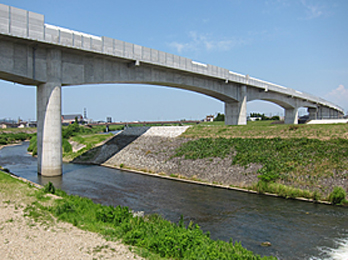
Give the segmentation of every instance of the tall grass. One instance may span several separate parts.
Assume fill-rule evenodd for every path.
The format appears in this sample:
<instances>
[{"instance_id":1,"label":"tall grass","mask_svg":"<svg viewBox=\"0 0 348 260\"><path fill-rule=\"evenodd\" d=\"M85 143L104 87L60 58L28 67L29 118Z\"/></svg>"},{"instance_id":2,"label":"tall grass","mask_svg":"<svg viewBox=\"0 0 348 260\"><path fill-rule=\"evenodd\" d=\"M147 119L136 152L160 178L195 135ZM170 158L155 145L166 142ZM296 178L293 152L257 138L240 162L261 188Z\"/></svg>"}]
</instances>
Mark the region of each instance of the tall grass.
<instances>
[{"instance_id":1,"label":"tall grass","mask_svg":"<svg viewBox=\"0 0 348 260\"><path fill-rule=\"evenodd\" d=\"M89 199L76 196L68 195L60 190L55 190L55 193L63 197L61 200L57 200L55 205L48 208L50 212L63 221L69 222L80 228L99 233L112 240L121 239L125 244L141 248L144 254L152 253L164 258L175 259L248 259L252 260L263 259L276 259L273 257L262 257L256 255L242 247L240 243L226 242L218 240L212 240L209 233L204 233L199 226L190 222L186 227L182 217L178 224L169 222L158 215L151 215L143 217L135 216L129 208L119 206L115 207L96 204ZM48 186L46 190L50 189Z\"/></svg>"},{"instance_id":2,"label":"tall grass","mask_svg":"<svg viewBox=\"0 0 348 260\"><path fill-rule=\"evenodd\" d=\"M317 139L299 138L286 139L276 138L269 139L265 138L252 139L234 138L200 138L200 139L188 141L176 150L175 156L179 157L183 156L186 159L198 159L213 157L225 158L227 155L233 159L232 164L247 166L252 163L261 164L262 168L258 171L260 179L264 181L273 181L279 179L287 180L300 172L302 175L326 177L342 173L348 168L348 140L344 139L334 139L323 141Z\"/></svg>"},{"instance_id":3,"label":"tall grass","mask_svg":"<svg viewBox=\"0 0 348 260\"><path fill-rule=\"evenodd\" d=\"M4 145L16 143L16 142L21 141L30 140L31 137L35 135L33 134L32 134L21 132L14 132L12 133L0 133L0 145Z\"/></svg>"}]
</instances>

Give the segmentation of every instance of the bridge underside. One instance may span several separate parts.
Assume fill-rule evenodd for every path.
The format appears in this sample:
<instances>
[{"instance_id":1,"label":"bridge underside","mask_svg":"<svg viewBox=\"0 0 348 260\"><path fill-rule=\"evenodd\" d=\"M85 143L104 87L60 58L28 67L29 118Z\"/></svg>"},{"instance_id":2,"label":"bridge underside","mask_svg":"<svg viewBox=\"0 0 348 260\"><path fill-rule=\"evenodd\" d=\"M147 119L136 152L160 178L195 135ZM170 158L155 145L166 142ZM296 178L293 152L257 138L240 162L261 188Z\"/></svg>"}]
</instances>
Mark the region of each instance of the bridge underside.
<instances>
[{"instance_id":1,"label":"bridge underside","mask_svg":"<svg viewBox=\"0 0 348 260\"><path fill-rule=\"evenodd\" d=\"M299 107L308 107L311 118L334 117L340 117L339 112L327 107L320 107L315 103L259 88L211 77L196 73L190 73L183 70L143 63L81 50L54 46L47 44L15 38L0 36L0 78L6 80L26 85L37 85L38 155L38 172L46 176L54 176L62 174L61 125L61 87L74 85L118 83L127 84L145 84L166 86L198 92L215 98L225 103L225 124L230 125L245 125L247 121L247 101L256 100L266 100L277 104L285 109L285 123L297 124L297 111Z\"/></svg>"}]
</instances>

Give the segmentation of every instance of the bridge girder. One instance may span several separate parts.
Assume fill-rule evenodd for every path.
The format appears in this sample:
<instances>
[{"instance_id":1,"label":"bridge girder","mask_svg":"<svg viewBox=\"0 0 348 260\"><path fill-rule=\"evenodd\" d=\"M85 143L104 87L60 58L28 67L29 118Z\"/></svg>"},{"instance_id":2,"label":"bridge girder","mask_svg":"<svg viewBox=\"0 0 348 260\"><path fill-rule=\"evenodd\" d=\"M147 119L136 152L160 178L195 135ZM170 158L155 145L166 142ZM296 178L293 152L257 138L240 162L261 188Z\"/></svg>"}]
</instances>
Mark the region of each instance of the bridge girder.
<instances>
[{"instance_id":1,"label":"bridge girder","mask_svg":"<svg viewBox=\"0 0 348 260\"><path fill-rule=\"evenodd\" d=\"M1 4L0 9L2 16L0 23L0 79L37 87L38 152L38 170L41 174L50 176L61 174L62 157L61 152L61 87L90 84L142 84L166 86L192 91L213 97L225 103L225 124L246 124L246 102L253 100L266 100L279 105L285 109L285 123L297 123L297 109L303 106L309 108L310 115L315 117L334 116L339 113L343 113L342 109L329 102L307 94L267 82L236 73L223 68L190 60L186 58L114 39L95 36L45 24L43 15ZM303 100L304 96L313 101Z\"/></svg>"}]
</instances>

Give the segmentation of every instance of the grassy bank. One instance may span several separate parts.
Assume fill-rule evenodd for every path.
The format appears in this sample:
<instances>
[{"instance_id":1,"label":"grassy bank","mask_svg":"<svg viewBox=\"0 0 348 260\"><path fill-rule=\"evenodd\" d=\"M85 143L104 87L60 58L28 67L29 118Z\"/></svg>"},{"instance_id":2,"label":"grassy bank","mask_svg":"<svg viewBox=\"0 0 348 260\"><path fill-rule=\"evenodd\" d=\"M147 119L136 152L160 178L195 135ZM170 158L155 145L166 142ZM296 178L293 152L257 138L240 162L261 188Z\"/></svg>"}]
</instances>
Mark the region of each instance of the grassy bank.
<instances>
[{"instance_id":1,"label":"grassy bank","mask_svg":"<svg viewBox=\"0 0 348 260\"><path fill-rule=\"evenodd\" d=\"M81 126L75 122L75 123L62 127L62 143L63 159L66 161L70 161L104 141L113 136L113 134L105 134L106 126L92 126L94 127ZM32 153L33 156L37 154L37 139L35 134L33 134L30 140L30 144L27 150ZM73 142L85 146L77 152L73 152L73 148L70 142ZM110 126L109 131L122 130L124 126Z\"/></svg>"},{"instance_id":2,"label":"grassy bank","mask_svg":"<svg viewBox=\"0 0 348 260\"><path fill-rule=\"evenodd\" d=\"M218 137L233 138L277 138L275 137L284 138L301 138L305 137L311 139L327 140L337 138L348 139L348 124L317 125L297 125L273 124L277 121L256 121L254 122L248 122L248 124L244 126L226 126L221 122L211 122L198 125L189 128L183 135L184 137L193 138L206 138L210 137L214 138Z\"/></svg>"},{"instance_id":3,"label":"grassy bank","mask_svg":"<svg viewBox=\"0 0 348 260\"><path fill-rule=\"evenodd\" d=\"M348 124L322 125L275 125L267 122L250 122L245 126L226 126L219 124L201 125L190 128L181 136L192 139L176 150L175 156L187 159L220 158L231 157L233 165L240 165L246 168L252 163L262 165L258 172L259 182L247 188L259 191L260 193L267 192L278 194L283 197L302 197L332 201L332 193L336 187L346 188L345 182L348 178ZM340 203L347 203L342 199Z\"/></svg>"},{"instance_id":4,"label":"grassy bank","mask_svg":"<svg viewBox=\"0 0 348 260\"><path fill-rule=\"evenodd\" d=\"M3 145L14 144L22 141L29 140L36 134L23 132L18 131L8 132L2 132L1 130L0 135L0 145Z\"/></svg>"},{"instance_id":5,"label":"grassy bank","mask_svg":"<svg viewBox=\"0 0 348 260\"><path fill-rule=\"evenodd\" d=\"M252 260L261 259L276 259L273 257L261 257L243 248L240 243L226 242L217 240L213 240L209 237L209 233L203 233L199 226L192 223L185 227L182 219L176 224L165 220L157 215L143 216L137 216L126 207L119 207L104 206L94 203L89 199L68 195L64 192L60 190L56 190L52 185L46 185L44 189L39 190L12 177L0 171L0 190L2 199L8 201L16 201L16 203L24 203L27 205L25 210L27 215L40 223L44 222L47 226L53 220L52 216L61 221L69 222L79 228L101 234L110 240L119 240L128 245L139 254L150 259L248 259ZM45 193L54 193L60 197L60 199L55 199L50 196L46 196Z\"/></svg>"}]
</instances>

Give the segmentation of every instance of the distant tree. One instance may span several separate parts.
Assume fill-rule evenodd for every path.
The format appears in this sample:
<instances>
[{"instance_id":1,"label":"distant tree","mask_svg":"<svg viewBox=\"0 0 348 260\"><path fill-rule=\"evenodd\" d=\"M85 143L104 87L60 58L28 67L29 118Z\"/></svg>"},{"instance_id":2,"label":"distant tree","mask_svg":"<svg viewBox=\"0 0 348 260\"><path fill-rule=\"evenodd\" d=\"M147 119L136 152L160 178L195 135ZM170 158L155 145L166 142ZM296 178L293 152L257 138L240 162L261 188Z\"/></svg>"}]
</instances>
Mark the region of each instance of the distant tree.
<instances>
[{"instance_id":1,"label":"distant tree","mask_svg":"<svg viewBox=\"0 0 348 260\"><path fill-rule=\"evenodd\" d=\"M280 119L280 117L278 116L273 116L269 119L272 120L279 121Z\"/></svg>"},{"instance_id":2,"label":"distant tree","mask_svg":"<svg viewBox=\"0 0 348 260\"><path fill-rule=\"evenodd\" d=\"M254 113L250 113L250 117L262 118L260 119L263 120L280 120L280 117L278 116L268 117L264 115L266 114Z\"/></svg>"},{"instance_id":3,"label":"distant tree","mask_svg":"<svg viewBox=\"0 0 348 260\"><path fill-rule=\"evenodd\" d=\"M216 117L215 116L214 121L224 121L225 119L225 115L223 114L218 113Z\"/></svg>"}]
</instances>

